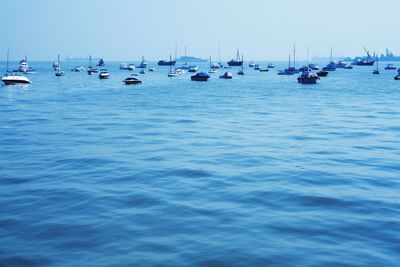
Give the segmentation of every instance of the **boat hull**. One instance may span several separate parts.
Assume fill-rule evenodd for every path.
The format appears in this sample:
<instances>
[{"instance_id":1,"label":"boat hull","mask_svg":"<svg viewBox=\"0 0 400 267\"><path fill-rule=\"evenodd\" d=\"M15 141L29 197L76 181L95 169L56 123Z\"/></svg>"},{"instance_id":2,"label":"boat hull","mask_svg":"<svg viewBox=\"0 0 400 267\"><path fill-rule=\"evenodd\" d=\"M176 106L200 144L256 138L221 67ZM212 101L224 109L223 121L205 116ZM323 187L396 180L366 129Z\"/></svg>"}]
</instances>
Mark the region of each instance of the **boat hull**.
<instances>
[{"instance_id":1,"label":"boat hull","mask_svg":"<svg viewBox=\"0 0 400 267\"><path fill-rule=\"evenodd\" d=\"M227 63L228 65L228 66L232 67L235 66L241 66L243 65L243 61L240 61L232 60Z\"/></svg>"},{"instance_id":2,"label":"boat hull","mask_svg":"<svg viewBox=\"0 0 400 267\"><path fill-rule=\"evenodd\" d=\"M319 78L317 77L299 77L297 78L298 82L298 83L305 84L316 84Z\"/></svg>"},{"instance_id":3,"label":"boat hull","mask_svg":"<svg viewBox=\"0 0 400 267\"><path fill-rule=\"evenodd\" d=\"M176 61L166 61L162 60L158 62L158 65L161 66L174 66L176 63Z\"/></svg>"}]
</instances>

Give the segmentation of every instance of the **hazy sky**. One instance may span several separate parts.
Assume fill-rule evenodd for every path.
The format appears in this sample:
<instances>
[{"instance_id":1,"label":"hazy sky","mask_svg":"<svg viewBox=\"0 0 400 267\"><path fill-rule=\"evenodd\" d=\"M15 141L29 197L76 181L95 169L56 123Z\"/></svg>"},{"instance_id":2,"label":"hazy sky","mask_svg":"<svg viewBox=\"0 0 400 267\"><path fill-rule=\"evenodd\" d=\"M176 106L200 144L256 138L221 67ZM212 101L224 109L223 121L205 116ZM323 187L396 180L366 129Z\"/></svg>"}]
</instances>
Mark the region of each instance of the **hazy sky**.
<instances>
[{"instance_id":1,"label":"hazy sky","mask_svg":"<svg viewBox=\"0 0 400 267\"><path fill-rule=\"evenodd\" d=\"M18 59L27 54L31 60L52 60L60 52L63 56L85 56L89 54L109 60L138 59L143 55L150 60L168 58L170 53L174 53L175 44L178 44L178 54L182 54L186 45L189 54L206 58L210 55L217 59L219 44L221 48L221 56L225 59L234 57L237 46L247 59L285 59L296 43L298 58L305 58L308 45L310 49L310 55L328 55L332 45L335 55L363 55L363 46L381 53L387 47L400 55L400 38L397 21L400 8L400 0L307 0L303 1L295 0L276 1L264 0L140 0L24 0L12 1L0 0L0 30L2 34L0 45L0 59L4 60L9 47L12 60Z\"/></svg>"}]
</instances>

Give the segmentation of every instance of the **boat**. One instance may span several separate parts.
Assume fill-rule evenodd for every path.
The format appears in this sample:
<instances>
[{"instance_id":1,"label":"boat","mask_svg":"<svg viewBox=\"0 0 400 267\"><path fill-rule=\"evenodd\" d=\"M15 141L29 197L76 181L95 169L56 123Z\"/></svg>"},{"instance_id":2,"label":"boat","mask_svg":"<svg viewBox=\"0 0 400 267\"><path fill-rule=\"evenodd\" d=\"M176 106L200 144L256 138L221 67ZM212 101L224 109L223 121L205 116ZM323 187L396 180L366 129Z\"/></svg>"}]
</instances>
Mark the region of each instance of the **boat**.
<instances>
[{"instance_id":1,"label":"boat","mask_svg":"<svg viewBox=\"0 0 400 267\"><path fill-rule=\"evenodd\" d=\"M323 66L323 71L336 71L336 63L337 62L333 61L333 48L331 48L330 57L330 61L324 68Z\"/></svg>"},{"instance_id":2,"label":"boat","mask_svg":"<svg viewBox=\"0 0 400 267\"><path fill-rule=\"evenodd\" d=\"M262 72L268 72L269 70L267 67L266 69L260 68L259 71Z\"/></svg>"},{"instance_id":3,"label":"boat","mask_svg":"<svg viewBox=\"0 0 400 267\"><path fill-rule=\"evenodd\" d=\"M21 72L25 74L31 74L35 73L35 70L31 67L28 65L27 56L24 56L26 57L19 62L20 63L19 68L14 71L15 72Z\"/></svg>"},{"instance_id":4,"label":"boat","mask_svg":"<svg viewBox=\"0 0 400 267\"><path fill-rule=\"evenodd\" d=\"M64 76L64 72L61 70L60 59L60 55L58 55L57 66L55 70L55 76L59 77Z\"/></svg>"},{"instance_id":5,"label":"boat","mask_svg":"<svg viewBox=\"0 0 400 267\"><path fill-rule=\"evenodd\" d=\"M278 71L278 75L293 75L297 72L296 71L294 67L291 67L291 56L289 53L289 64L287 69L281 70Z\"/></svg>"},{"instance_id":6,"label":"boat","mask_svg":"<svg viewBox=\"0 0 400 267\"><path fill-rule=\"evenodd\" d=\"M237 74L240 75L244 75L245 74L244 71L244 66L242 63L241 68L238 72ZM243 53L242 56L242 62L244 62L243 57Z\"/></svg>"},{"instance_id":7,"label":"boat","mask_svg":"<svg viewBox=\"0 0 400 267\"><path fill-rule=\"evenodd\" d=\"M243 62L243 60L240 60L239 50L237 48L237 52L236 59L232 59L227 63L229 67L236 66L242 66Z\"/></svg>"},{"instance_id":8,"label":"boat","mask_svg":"<svg viewBox=\"0 0 400 267\"><path fill-rule=\"evenodd\" d=\"M307 70L302 71L300 76L297 78L298 82L298 83L305 84L316 84L317 82L320 78L319 77L316 73L313 73L311 69L307 69Z\"/></svg>"},{"instance_id":9,"label":"boat","mask_svg":"<svg viewBox=\"0 0 400 267\"><path fill-rule=\"evenodd\" d=\"M347 65L348 64L344 61L334 61L335 67L338 68L345 68Z\"/></svg>"},{"instance_id":10,"label":"boat","mask_svg":"<svg viewBox=\"0 0 400 267\"><path fill-rule=\"evenodd\" d=\"M89 68L88 66L87 71L88 75L92 75L98 73L98 70L97 69L92 67L92 59L90 54L89 59Z\"/></svg>"},{"instance_id":11,"label":"boat","mask_svg":"<svg viewBox=\"0 0 400 267\"><path fill-rule=\"evenodd\" d=\"M260 70L260 64L255 64L254 66L254 70Z\"/></svg>"},{"instance_id":12,"label":"boat","mask_svg":"<svg viewBox=\"0 0 400 267\"><path fill-rule=\"evenodd\" d=\"M194 66L190 66L188 70L188 72L194 73L198 71L199 69L197 66L193 65Z\"/></svg>"},{"instance_id":13,"label":"boat","mask_svg":"<svg viewBox=\"0 0 400 267\"><path fill-rule=\"evenodd\" d=\"M131 76L132 77L129 77L123 80L123 82L127 85L137 84L141 84L142 82L142 81L136 78Z\"/></svg>"},{"instance_id":14,"label":"boat","mask_svg":"<svg viewBox=\"0 0 400 267\"><path fill-rule=\"evenodd\" d=\"M146 73L145 69L143 69L138 73L142 74L146 74Z\"/></svg>"},{"instance_id":15,"label":"boat","mask_svg":"<svg viewBox=\"0 0 400 267\"><path fill-rule=\"evenodd\" d=\"M52 66L55 71L56 71L59 66L59 62L57 60L53 62Z\"/></svg>"},{"instance_id":16,"label":"boat","mask_svg":"<svg viewBox=\"0 0 400 267\"><path fill-rule=\"evenodd\" d=\"M145 69L146 69L148 64L144 57L142 55L142 60L140 64L137 66L136 67L136 68Z\"/></svg>"},{"instance_id":17,"label":"boat","mask_svg":"<svg viewBox=\"0 0 400 267\"><path fill-rule=\"evenodd\" d=\"M174 70L173 72L172 67L173 65L170 64L169 66L170 68L168 73L168 77L176 77L180 74L178 73ZM171 54L170 57L170 62L172 62L171 58Z\"/></svg>"},{"instance_id":18,"label":"boat","mask_svg":"<svg viewBox=\"0 0 400 267\"><path fill-rule=\"evenodd\" d=\"M150 66L149 71L154 72L155 70L155 68L154 67L151 67Z\"/></svg>"},{"instance_id":19,"label":"boat","mask_svg":"<svg viewBox=\"0 0 400 267\"><path fill-rule=\"evenodd\" d=\"M181 75L185 74L185 71L183 69L177 68L176 70L175 68L175 73L179 74L177 75Z\"/></svg>"},{"instance_id":20,"label":"boat","mask_svg":"<svg viewBox=\"0 0 400 267\"><path fill-rule=\"evenodd\" d=\"M128 65L125 63L121 63L119 69L122 70L128 70Z\"/></svg>"},{"instance_id":21,"label":"boat","mask_svg":"<svg viewBox=\"0 0 400 267\"><path fill-rule=\"evenodd\" d=\"M347 65L343 68L346 69L353 69L353 66L351 65Z\"/></svg>"},{"instance_id":22,"label":"boat","mask_svg":"<svg viewBox=\"0 0 400 267\"><path fill-rule=\"evenodd\" d=\"M376 61L377 65L376 63L376 69L373 70L372 74L378 75L379 73L380 75L379 68L379 62L377 57L376 56Z\"/></svg>"},{"instance_id":23,"label":"boat","mask_svg":"<svg viewBox=\"0 0 400 267\"><path fill-rule=\"evenodd\" d=\"M20 75L16 72L13 73L9 72L9 49L7 52L7 64L6 72L2 78L1 77L2 82L6 85L25 84L29 84L31 83L29 79L26 76Z\"/></svg>"},{"instance_id":24,"label":"boat","mask_svg":"<svg viewBox=\"0 0 400 267\"><path fill-rule=\"evenodd\" d=\"M221 79L232 79L233 77L232 73L228 72L226 72L222 75L218 77Z\"/></svg>"},{"instance_id":25,"label":"boat","mask_svg":"<svg viewBox=\"0 0 400 267\"><path fill-rule=\"evenodd\" d=\"M221 67L219 63L212 63L211 66L212 69L217 70L215 69L220 69Z\"/></svg>"},{"instance_id":26,"label":"boat","mask_svg":"<svg viewBox=\"0 0 400 267\"><path fill-rule=\"evenodd\" d=\"M373 66L375 62L375 60L372 60L372 59L368 50L364 47L364 51L366 52L367 56L367 58L362 58L364 59L359 58L354 61L354 65L361 66Z\"/></svg>"},{"instance_id":27,"label":"boat","mask_svg":"<svg viewBox=\"0 0 400 267\"><path fill-rule=\"evenodd\" d=\"M191 80L194 81L209 81L207 80L211 77L210 76L208 73L204 72L200 72L196 74L192 76L191 75Z\"/></svg>"},{"instance_id":28,"label":"boat","mask_svg":"<svg viewBox=\"0 0 400 267\"><path fill-rule=\"evenodd\" d=\"M132 71L134 71L136 68L135 64L129 64L128 63L127 70Z\"/></svg>"},{"instance_id":29,"label":"boat","mask_svg":"<svg viewBox=\"0 0 400 267\"><path fill-rule=\"evenodd\" d=\"M255 64L253 61L250 61L248 65L250 68L254 68Z\"/></svg>"},{"instance_id":30,"label":"boat","mask_svg":"<svg viewBox=\"0 0 400 267\"><path fill-rule=\"evenodd\" d=\"M170 59L169 61L163 60L158 61L158 65L161 66L175 66L176 62L176 60L171 60L171 56L170 55Z\"/></svg>"},{"instance_id":31,"label":"boat","mask_svg":"<svg viewBox=\"0 0 400 267\"><path fill-rule=\"evenodd\" d=\"M385 70L395 70L398 68L393 64L387 64L385 68Z\"/></svg>"},{"instance_id":32,"label":"boat","mask_svg":"<svg viewBox=\"0 0 400 267\"><path fill-rule=\"evenodd\" d=\"M108 79L110 75L109 74L107 69L100 69L99 76L100 79Z\"/></svg>"},{"instance_id":33,"label":"boat","mask_svg":"<svg viewBox=\"0 0 400 267\"><path fill-rule=\"evenodd\" d=\"M314 64L309 64L308 67L312 70L319 70L320 68L318 65Z\"/></svg>"},{"instance_id":34,"label":"boat","mask_svg":"<svg viewBox=\"0 0 400 267\"><path fill-rule=\"evenodd\" d=\"M275 65L271 63L270 62L267 66L268 69L275 68Z\"/></svg>"},{"instance_id":35,"label":"boat","mask_svg":"<svg viewBox=\"0 0 400 267\"><path fill-rule=\"evenodd\" d=\"M77 66L73 68L70 70L74 72L79 72L86 71L86 68L82 66Z\"/></svg>"},{"instance_id":36,"label":"boat","mask_svg":"<svg viewBox=\"0 0 400 267\"><path fill-rule=\"evenodd\" d=\"M105 63L103 59L100 59L97 65L98 66L102 67L105 66Z\"/></svg>"},{"instance_id":37,"label":"boat","mask_svg":"<svg viewBox=\"0 0 400 267\"><path fill-rule=\"evenodd\" d=\"M209 60L210 65L208 73L210 74L217 73L217 69L219 68L219 66L218 64L218 68L216 68L213 67L215 63L212 63L211 57L210 55Z\"/></svg>"},{"instance_id":38,"label":"boat","mask_svg":"<svg viewBox=\"0 0 400 267\"><path fill-rule=\"evenodd\" d=\"M400 80L400 68L398 68L397 71L398 74L393 78L396 80Z\"/></svg>"},{"instance_id":39,"label":"boat","mask_svg":"<svg viewBox=\"0 0 400 267\"><path fill-rule=\"evenodd\" d=\"M325 70L320 70L322 71L317 72L317 75L320 77L324 77L328 76L329 72Z\"/></svg>"}]
</instances>

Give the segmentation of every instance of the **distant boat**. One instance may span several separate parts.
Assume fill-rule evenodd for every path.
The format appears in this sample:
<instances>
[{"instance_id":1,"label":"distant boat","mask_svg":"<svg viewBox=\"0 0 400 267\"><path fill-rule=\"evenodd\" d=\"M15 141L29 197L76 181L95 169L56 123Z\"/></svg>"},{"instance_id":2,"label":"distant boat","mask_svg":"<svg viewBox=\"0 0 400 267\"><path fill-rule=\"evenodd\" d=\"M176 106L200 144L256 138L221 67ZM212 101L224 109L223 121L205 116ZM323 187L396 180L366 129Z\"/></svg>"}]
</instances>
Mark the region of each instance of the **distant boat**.
<instances>
[{"instance_id":1,"label":"distant boat","mask_svg":"<svg viewBox=\"0 0 400 267\"><path fill-rule=\"evenodd\" d=\"M26 76L20 75L16 73L10 73L9 70L9 49L7 52L7 68L6 72L2 78L1 77L2 82L6 85L25 84L29 84L31 83L29 79Z\"/></svg>"},{"instance_id":2,"label":"distant boat","mask_svg":"<svg viewBox=\"0 0 400 267\"><path fill-rule=\"evenodd\" d=\"M354 65L361 66L373 66L375 62L375 60L372 60L372 59L368 50L364 47L364 49L367 55L367 58L361 59L359 59L355 60Z\"/></svg>"},{"instance_id":3,"label":"distant boat","mask_svg":"<svg viewBox=\"0 0 400 267\"><path fill-rule=\"evenodd\" d=\"M218 77L221 79L232 79L233 77L232 73L228 72L226 72L222 75Z\"/></svg>"},{"instance_id":4,"label":"distant boat","mask_svg":"<svg viewBox=\"0 0 400 267\"><path fill-rule=\"evenodd\" d=\"M136 68L145 69L146 69L148 64L146 60L145 60L143 56L142 55L142 60L140 64L137 66L136 67Z\"/></svg>"},{"instance_id":5,"label":"distant boat","mask_svg":"<svg viewBox=\"0 0 400 267\"><path fill-rule=\"evenodd\" d=\"M156 68L152 67L148 69L150 70L148 71L154 72L156 70L154 69Z\"/></svg>"},{"instance_id":6,"label":"distant boat","mask_svg":"<svg viewBox=\"0 0 400 267\"><path fill-rule=\"evenodd\" d=\"M317 65L313 64L309 64L308 67L312 70L318 70L321 68Z\"/></svg>"},{"instance_id":7,"label":"distant boat","mask_svg":"<svg viewBox=\"0 0 400 267\"><path fill-rule=\"evenodd\" d=\"M336 71L336 64L333 60L333 50L331 47L330 58L330 62L322 69L325 71Z\"/></svg>"},{"instance_id":8,"label":"distant boat","mask_svg":"<svg viewBox=\"0 0 400 267\"><path fill-rule=\"evenodd\" d=\"M248 65L250 68L254 68L255 64L253 61L250 61Z\"/></svg>"},{"instance_id":9,"label":"distant boat","mask_svg":"<svg viewBox=\"0 0 400 267\"><path fill-rule=\"evenodd\" d=\"M387 64L385 68L385 70L395 70L398 68L393 64Z\"/></svg>"},{"instance_id":10,"label":"distant boat","mask_svg":"<svg viewBox=\"0 0 400 267\"><path fill-rule=\"evenodd\" d=\"M255 64L254 66L254 70L260 70L260 64Z\"/></svg>"},{"instance_id":11,"label":"distant boat","mask_svg":"<svg viewBox=\"0 0 400 267\"><path fill-rule=\"evenodd\" d=\"M217 70L218 68L219 70L219 65L215 63L212 63L211 57L210 55L209 60L210 67L209 72L210 74L215 73L217 73ZM214 66L218 66L217 68L214 68Z\"/></svg>"},{"instance_id":12,"label":"distant boat","mask_svg":"<svg viewBox=\"0 0 400 267\"><path fill-rule=\"evenodd\" d=\"M142 74L146 74L146 73L145 69L143 69L138 73Z\"/></svg>"},{"instance_id":13,"label":"distant boat","mask_svg":"<svg viewBox=\"0 0 400 267\"><path fill-rule=\"evenodd\" d=\"M264 68L260 68L259 71L262 72L269 72L269 69L268 68L262 69Z\"/></svg>"},{"instance_id":14,"label":"distant boat","mask_svg":"<svg viewBox=\"0 0 400 267\"><path fill-rule=\"evenodd\" d=\"M82 66L78 67L80 66L77 66L71 69L71 71L75 72L79 72L86 71L86 68Z\"/></svg>"},{"instance_id":15,"label":"distant boat","mask_svg":"<svg viewBox=\"0 0 400 267\"><path fill-rule=\"evenodd\" d=\"M275 68L275 65L271 63L270 62L267 66L268 69Z\"/></svg>"},{"instance_id":16,"label":"distant boat","mask_svg":"<svg viewBox=\"0 0 400 267\"><path fill-rule=\"evenodd\" d=\"M397 75L393 78L396 80L400 80L400 67L397 71L398 75Z\"/></svg>"},{"instance_id":17,"label":"distant boat","mask_svg":"<svg viewBox=\"0 0 400 267\"><path fill-rule=\"evenodd\" d=\"M227 62L228 66L232 67L233 66L242 66L243 62L243 60L240 60L239 50L237 48L237 52L236 59L231 59L228 63Z\"/></svg>"},{"instance_id":18,"label":"distant boat","mask_svg":"<svg viewBox=\"0 0 400 267\"><path fill-rule=\"evenodd\" d=\"M53 62L52 66L55 71L56 71L59 66L59 62L57 60Z\"/></svg>"},{"instance_id":19,"label":"distant boat","mask_svg":"<svg viewBox=\"0 0 400 267\"><path fill-rule=\"evenodd\" d=\"M88 75L92 75L98 73L98 70L97 69L92 67L92 59L90 54L89 56L89 68L88 66L87 71Z\"/></svg>"},{"instance_id":20,"label":"distant boat","mask_svg":"<svg viewBox=\"0 0 400 267\"><path fill-rule=\"evenodd\" d=\"M128 63L127 70L132 71L134 71L136 68L135 64L129 64Z\"/></svg>"},{"instance_id":21,"label":"distant boat","mask_svg":"<svg viewBox=\"0 0 400 267\"><path fill-rule=\"evenodd\" d=\"M176 62L176 60L172 60L171 54L170 56L170 60L169 61L165 60L162 60L158 61L158 65L161 66L175 66Z\"/></svg>"},{"instance_id":22,"label":"distant boat","mask_svg":"<svg viewBox=\"0 0 400 267\"><path fill-rule=\"evenodd\" d=\"M172 66L174 65L170 64L168 65L170 68L168 73L168 77L176 77L180 74L178 73L177 72L172 70ZM171 58L171 54L170 56L170 61L168 62L172 62Z\"/></svg>"},{"instance_id":23,"label":"distant boat","mask_svg":"<svg viewBox=\"0 0 400 267\"><path fill-rule=\"evenodd\" d=\"M20 64L18 69L13 72L21 72L25 74L31 74L35 73L35 70L31 67L28 65L27 56L25 56L25 58L20 61Z\"/></svg>"},{"instance_id":24,"label":"distant boat","mask_svg":"<svg viewBox=\"0 0 400 267\"><path fill-rule=\"evenodd\" d=\"M64 73L61 69L60 59L60 55L58 55L57 66L55 70L55 76L59 77L64 76Z\"/></svg>"},{"instance_id":25,"label":"distant boat","mask_svg":"<svg viewBox=\"0 0 400 267\"><path fill-rule=\"evenodd\" d=\"M343 68L346 69L353 69L353 66L351 65L347 65Z\"/></svg>"},{"instance_id":26,"label":"distant boat","mask_svg":"<svg viewBox=\"0 0 400 267\"><path fill-rule=\"evenodd\" d=\"M177 68L176 70L175 68L175 73L179 74L177 75L181 75L185 74L185 71L183 69Z\"/></svg>"},{"instance_id":27,"label":"distant boat","mask_svg":"<svg viewBox=\"0 0 400 267\"><path fill-rule=\"evenodd\" d=\"M122 70L128 70L128 65L125 63L121 63L119 69Z\"/></svg>"},{"instance_id":28,"label":"distant boat","mask_svg":"<svg viewBox=\"0 0 400 267\"><path fill-rule=\"evenodd\" d=\"M291 67L291 56L289 53L289 61L288 68L283 70L280 70L278 71L278 75L294 75L296 72L294 67Z\"/></svg>"},{"instance_id":29,"label":"distant boat","mask_svg":"<svg viewBox=\"0 0 400 267\"><path fill-rule=\"evenodd\" d=\"M242 63L241 68L238 72L237 74L240 75L244 75L245 74L244 71L244 66ZM241 61L244 62L243 55L242 53L242 57Z\"/></svg>"},{"instance_id":30,"label":"distant boat","mask_svg":"<svg viewBox=\"0 0 400 267\"><path fill-rule=\"evenodd\" d=\"M102 79L108 79L110 75L109 74L108 70L106 69L101 69L99 73L99 78Z\"/></svg>"},{"instance_id":31,"label":"distant boat","mask_svg":"<svg viewBox=\"0 0 400 267\"><path fill-rule=\"evenodd\" d=\"M190 66L188 70L188 72L194 73L198 71L199 69L197 66L193 65L194 66Z\"/></svg>"},{"instance_id":32,"label":"distant boat","mask_svg":"<svg viewBox=\"0 0 400 267\"><path fill-rule=\"evenodd\" d=\"M100 59L97 65L98 66L102 67L105 66L105 63L103 59Z\"/></svg>"},{"instance_id":33,"label":"distant boat","mask_svg":"<svg viewBox=\"0 0 400 267\"><path fill-rule=\"evenodd\" d=\"M210 75L205 72L200 72L196 74L192 76L191 75L191 80L194 81L208 81L208 80L210 77Z\"/></svg>"},{"instance_id":34,"label":"distant boat","mask_svg":"<svg viewBox=\"0 0 400 267\"><path fill-rule=\"evenodd\" d=\"M380 74L379 69L379 62L377 57L376 56L376 61L377 65L376 63L376 68L377 69L373 70L373 74L377 75Z\"/></svg>"},{"instance_id":35,"label":"distant boat","mask_svg":"<svg viewBox=\"0 0 400 267\"><path fill-rule=\"evenodd\" d=\"M141 84L142 82L142 81L136 78L131 76L132 77L129 77L123 80L123 82L127 85L137 84Z\"/></svg>"},{"instance_id":36,"label":"distant boat","mask_svg":"<svg viewBox=\"0 0 400 267\"><path fill-rule=\"evenodd\" d=\"M315 73L313 73L311 69L307 69L307 70L302 71L301 75L297 78L298 82L298 83L305 84L313 84L318 83L316 82L320 79L319 76Z\"/></svg>"}]
</instances>

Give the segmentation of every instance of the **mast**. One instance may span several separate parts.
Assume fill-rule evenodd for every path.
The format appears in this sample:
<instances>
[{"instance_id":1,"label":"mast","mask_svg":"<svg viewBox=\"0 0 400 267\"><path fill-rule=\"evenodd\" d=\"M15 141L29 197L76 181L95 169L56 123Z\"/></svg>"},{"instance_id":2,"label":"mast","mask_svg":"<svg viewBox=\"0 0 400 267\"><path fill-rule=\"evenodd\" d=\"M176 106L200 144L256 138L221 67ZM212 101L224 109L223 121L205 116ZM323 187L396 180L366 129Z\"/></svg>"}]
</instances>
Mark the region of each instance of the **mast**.
<instances>
[{"instance_id":1,"label":"mast","mask_svg":"<svg viewBox=\"0 0 400 267\"><path fill-rule=\"evenodd\" d=\"M170 62L169 67L170 65L170 69L169 73L172 73L172 64L171 60L172 62L172 57L170 53Z\"/></svg>"},{"instance_id":2,"label":"mast","mask_svg":"<svg viewBox=\"0 0 400 267\"><path fill-rule=\"evenodd\" d=\"M241 70L243 73L244 70L244 66L243 68L244 62L243 58L244 58L242 53L242 61Z\"/></svg>"},{"instance_id":3,"label":"mast","mask_svg":"<svg viewBox=\"0 0 400 267\"><path fill-rule=\"evenodd\" d=\"M9 48L7 51L7 74L9 71Z\"/></svg>"},{"instance_id":4,"label":"mast","mask_svg":"<svg viewBox=\"0 0 400 267\"><path fill-rule=\"evenodd\" d=\"M90 54L89 56L89 66L91 69L92 65L92 59Z\"/></svg>"},{"instance_id":5,"label":"mast","mask_svg":"<svg viewBox=\"0 0 400 267\"><path fill-rule=\"evenodd\" d=\"M177 59L177 46L175 43L175 62ZM171 60L170 59L170 61L171 61Z\"/></svg>"},{"instance_id":6,"label":"mast","mask_svg":"<svg viewBox=\"0 0 400 267\"><path fill-rule=\"evenodd\" d=\"M220 49L220 45L218 45L218 50L219 60L219 64L221 64L221 56Z\"/></svg>"},{"instance_id":7,"label":"mast","mask_svg":"<svg viewBox=\"0 0 400 267\"><path fill-rule=\"evenodd\" d=\"M294 44L294 54L293 65L294 69L296 65L296 47Z\"/></svg>"},{"instance_id":8,"label":"mast","mask_svg":"<svg viewBox=\"0 0 400 267\"><path fill-rule=\"evenodd\" d=\"M240 56L238 48L237 49L236 61L240 61Z\"/></svg>"},{"instance_id":9,"label":"mast","mask_svg":"<svg viewBox=\"0 0 400 267\"><path fill-rule=\"evenodd\" d=\"M58 70L60 70L61 69L60 64L60 56L58 53Z\"/></svg>"},{"instance_id":10,"label":"mast","mask_svg":"<svg viewBox=\"0 0 400 267\"><path fill-rule=\"evenodd\" d=\"M309 64L309 48L307 45L307 68Z\"/></svg>"},{"instance_id":11,"label":"mast","mask_svg":"<svg viewBox=\"0 0 400 267\"><path fill-rule=\"evenodd\" d=\"M332 63L333 59L333 49L331 46L330 60Z\"/></svg>"},{"instance_id":12,"label":"mast","mask_svg":"<svg viewBox=\"0 0 400 267\"><path fill-rule=\"evenodd\" d=\"M291 55L289 53L289 68L290 70L291 62Z\"/></svg>"},{"instance_id":13,"label":"mast","mask_svg":"<svg viewBox=\"0 0 400 267\"><path fill-rule=\"evenodd\" d=\"M211 55L209 58L209 67L211 72L212 68L212 62L211 64L212 60L211 62Z\"/></svg>"},{"instance_id":14,"label":"mast","mask_svg":"<svg viewBox=\"0 0 400 267\"><path fill-rule=\"evenodd\" d=\"M185 65L187 65L187 48L186 47L184 48L185 52Z\"/></svg>"}]
</instances>

